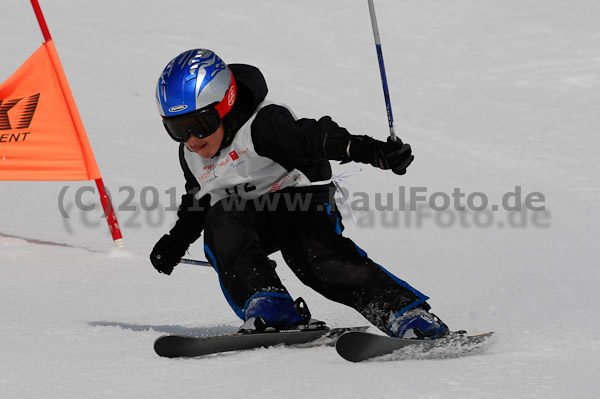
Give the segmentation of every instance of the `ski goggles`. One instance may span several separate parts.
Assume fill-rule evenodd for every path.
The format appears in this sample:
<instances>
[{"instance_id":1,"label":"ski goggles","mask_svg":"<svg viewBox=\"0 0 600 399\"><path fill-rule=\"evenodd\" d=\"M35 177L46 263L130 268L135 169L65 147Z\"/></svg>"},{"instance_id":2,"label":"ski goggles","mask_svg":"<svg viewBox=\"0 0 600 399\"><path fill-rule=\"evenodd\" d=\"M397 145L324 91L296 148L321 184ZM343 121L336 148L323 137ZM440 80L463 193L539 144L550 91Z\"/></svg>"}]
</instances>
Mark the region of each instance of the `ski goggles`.
<instances>
[{"instance_id":1,"label":"ski goggles","mask_svg":"<svg viewBox=\"0 0 600 399\"><path fill-rule=\"evenodd\" d=\"M218 112L215 108L209 108L178 116L165 118L163 120L163 124L170 137L177 142L186 142L189 138L191 134L202 139L210 136L219 128L221 119Z\"/></svg>"},{"instance_id":2,"label":"ski goggles","mask_svg":"<svg viewBox=\"0 0 600 399\"><path fill-rule=\"evenodd\" d=\"M237 90L237 86L232 73L230 86L225 96L220 102L210 106L209 108L205 108L181 115L163 118L163 124L170 137L177 142L186 142L191 134L200 139L208 137L216 132L220 125L221 120L232 108L236 98Z\"/></svg>"}]
</instances>

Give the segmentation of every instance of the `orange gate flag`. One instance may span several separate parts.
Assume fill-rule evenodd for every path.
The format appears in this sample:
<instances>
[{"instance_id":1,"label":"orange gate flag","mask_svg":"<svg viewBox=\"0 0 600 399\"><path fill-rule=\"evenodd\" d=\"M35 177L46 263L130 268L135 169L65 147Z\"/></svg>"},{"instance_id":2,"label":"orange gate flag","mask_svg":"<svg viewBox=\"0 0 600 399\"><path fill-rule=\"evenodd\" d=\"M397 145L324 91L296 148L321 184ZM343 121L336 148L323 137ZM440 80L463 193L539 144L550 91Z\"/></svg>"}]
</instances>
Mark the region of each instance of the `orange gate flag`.
<instances>
[{"instance_id":1,"label":"orange gate flag","mask_svg":"<svg viewBox=\"0 0 600 399\"><path fill-rule=\"evenodd\" d=\"M0 180L53 180L95 180L99 192L100 198L113 240L118 247L124 246L120 229L110 199L107 194L89 142L55 47L37 0L30 0L44 37L45 41L39 49L31 55L21 67L0 86Z\"/></svg>"},{"instance_id":2,"label":"orange gate flag","mask_svg":"<svg viewBox=\"0 0 600 399\"><path fill-rule=\"evenodd\" d=\"M75 104L68 104L69 98L65 96L62 88L66 81L61 84L61 78L64 73L59 73L54 65L60 66L53 43L51 40L43 44L13 75L0 86L0 180L94 180L101 177L91 147L79 116L71 113L70 109L76 108Z\"/></svg>"}]
</instances>

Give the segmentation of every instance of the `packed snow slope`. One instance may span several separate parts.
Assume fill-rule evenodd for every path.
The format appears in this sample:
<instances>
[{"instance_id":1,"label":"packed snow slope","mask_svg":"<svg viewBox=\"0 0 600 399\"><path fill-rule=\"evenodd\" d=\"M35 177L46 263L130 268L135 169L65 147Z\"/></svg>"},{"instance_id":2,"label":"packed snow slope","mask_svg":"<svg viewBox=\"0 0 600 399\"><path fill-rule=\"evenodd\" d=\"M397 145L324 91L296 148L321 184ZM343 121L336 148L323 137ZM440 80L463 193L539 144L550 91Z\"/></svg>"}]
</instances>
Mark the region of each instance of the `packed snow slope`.
<instances>
[{"instance_id":1,"label":"packed snow slope","mask_svg":"<svg viewBox=\"0 0 600 399\"><path fill-rule=\"evenodd\" d=\"M397 134L413 146L416 159L405 177L368 167L346 179L358 226L344 207L346 234L369 253L373 259L430 296L433 311L453 328L475 332L496 331L496 340L485 355L456 359L349 364L338 357L332 348L294 349L276 348L190 360L170 360L156 357L151 347L156 336L167 333L203 335L233 332L240 323L220 293L216 274L209 268L181 264L170 277L156 273L147 259L153 245L172 225L183 182L177 159L177 145L165 134L153 100L156 79L168 61L183 50L199 47L213 48L225 61L255 64L266 74L272 101L285 102L301 117L331 116L351 132L386 139L388 128L366 1L241 1L213 2L148 0L143 2L54 0L41 3L106 185L112 191L127 249L114 249L94 194L85 191L93 182L0 182L0 395L4 398L135 398L194 397L211 398L318 397L339 398L596 398L600 389L597 376L600 354L598 241L600 88L600 4L596 0L376 1ZM0 81L9 77L43 41L28 0L0 3ZM355 311L330 302L300 284L277 253L278 270L293 296L305 297L314 315L334 326L362 325L367 322ZM512 213L499 206L503 195L521 190L520 204L531 194L538 209ZM457 188L464 194L459 205L471 201L470 209L437 211ZM398 211L411 190L436 202L419 201L417 211ZM394 211L375 210L377 194L382 205L391 194ZM356 165L335 165L335 173L356 173ZM191 248L189 258L205 258L200 242ZM487 210L476 212L484 193L490 199Z\"/></svg>"}]
</instances>

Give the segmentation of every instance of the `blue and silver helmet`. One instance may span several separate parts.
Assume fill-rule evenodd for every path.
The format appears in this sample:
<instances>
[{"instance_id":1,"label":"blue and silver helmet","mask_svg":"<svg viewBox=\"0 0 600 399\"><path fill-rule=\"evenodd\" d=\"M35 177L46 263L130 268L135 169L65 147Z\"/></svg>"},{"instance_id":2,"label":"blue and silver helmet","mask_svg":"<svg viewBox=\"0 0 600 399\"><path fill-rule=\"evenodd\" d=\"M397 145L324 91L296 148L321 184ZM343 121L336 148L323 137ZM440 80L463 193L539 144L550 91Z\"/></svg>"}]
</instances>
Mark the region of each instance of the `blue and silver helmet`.
<instances>
[{"instance_id":1,"label":"blue and silver helmet","mask_svg":"<svg viewBox=\"0 0 600 399\"><path fill-rule=\"evenodd\" d=\"M217 109L221 118L228 113L235 101L236 93L235 79L227 66L220 57L210 50L206 49L192 49L182 53L169 62L159 78L156 90L156 99L160 115L164 117L177 116L205 108L212 105Z\"/></svg>"}]
</instances>

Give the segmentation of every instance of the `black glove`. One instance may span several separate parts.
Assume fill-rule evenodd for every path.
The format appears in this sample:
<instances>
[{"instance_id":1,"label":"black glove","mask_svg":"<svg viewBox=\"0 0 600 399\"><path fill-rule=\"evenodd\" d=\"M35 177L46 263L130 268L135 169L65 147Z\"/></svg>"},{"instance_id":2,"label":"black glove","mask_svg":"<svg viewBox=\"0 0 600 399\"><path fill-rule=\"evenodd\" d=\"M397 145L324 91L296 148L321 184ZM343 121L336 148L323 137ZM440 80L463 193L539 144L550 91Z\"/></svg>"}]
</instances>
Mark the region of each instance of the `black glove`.
<instances>
[{"instance_id":1,"label":"black glove","mask_svg":"<svg viewBox=\"0 0 600 399\"><path fill-rule=\"evenodd\" d=\"M348 149L348 156L351 161L366 163L385 170L391 169L393 173L400 175L404 175L408 166L414 161L410 144L405 144L400 140L393 141L389 136L386 142L379 141L367 136L352 136Z\"/></svg>"},{"instance_id":2,"label":"black glove","mask_svg":"<svg viewBox=\"0 0 600 399\"><path fill-rule=\"evenodd\" d=\"M151 262L156 270L160 273L170 275L174 268L185 254L187 248L178 243L171 235L167 234L162 237L155 245L150 255Z\"/></svg>"}]
</instances>

